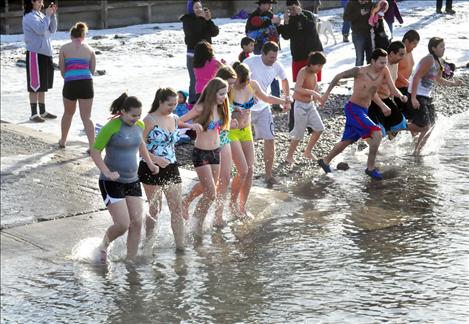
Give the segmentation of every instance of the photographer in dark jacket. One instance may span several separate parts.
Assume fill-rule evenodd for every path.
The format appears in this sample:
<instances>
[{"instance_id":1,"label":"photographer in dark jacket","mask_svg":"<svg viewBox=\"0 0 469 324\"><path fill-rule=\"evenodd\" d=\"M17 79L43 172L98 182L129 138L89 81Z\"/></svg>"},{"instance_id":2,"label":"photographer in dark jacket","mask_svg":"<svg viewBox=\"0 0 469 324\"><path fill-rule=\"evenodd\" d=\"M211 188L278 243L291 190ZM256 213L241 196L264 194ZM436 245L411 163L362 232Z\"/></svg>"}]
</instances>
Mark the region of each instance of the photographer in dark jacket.
<instances>
[{"instance_id":1,"label":"photographer in dark jacket","mask_svg":"<svg viewBox=\"0 0 469 324\"><path fill-rule=\"evenodd\" d=\"M193 69L193 63L194 49L196 44L201 41L204 40L210 43L212 42L211 38L217 36L219 33L219 29L211 19L211 11L207 8L203 8L202 4L200 0L188 0L187 7L187 14L183 15L180 19L182 23L185 37L184 39L187 46L187 55L186 64L189 74L190 79L189 94L189 103L195 103L195 77Z\"/></svg>"},{"instance_id":2,"label":"photographer in dark jacket","mask_svg":"<svg viewBox=\"0 0 469 324\"><path fill-rule=\"evenodd\" d=\"M287 11L284 16L284 24L277 28L282 37L286 40L290 39L290 47L292 58L292 67L293 81L295 82L298 71L307 64L308 55L313 51L324 51L316 28L316 19L312 12L302 9L299 0L287 0ZM318 81L320 81L320 77L318 74Z\"/></svg>"},{"instance_id":3,"label":"photographer in dark jacket","mask_svg":"<svg viewBox=\"0 0 469 324\"><path fill-rule=\"evenodd\" d=\"M290 47L292 58L292 69L293 81L296 82L297 75L300 69L307 65L308 59L308 55L313 51L324 51L316 28L316 18L312 12L302 9L299 0L286 0L287 10L284 15L284 24L278 27L278 30L282 37L287 40L290 39ZM289 129L292 130L294 126L294 106L293 104L289 114ZM318 81L321 81L321 70L317 75Z\"/></svg>"},{"instance_id":4,"label":"photographer in dark jacket","mask_svg":"<svg viewBox=\"0 0 469 324\"><path fill-rule=\"evenodd\" d=\"M371 0L349 0L345 9L343 19L351 22L352 34L352 40L355 48L356 58L355 66L363 66L365 54L367 64L369 64L372 50L371 34L370 32L371 28L368 22L370 16L372 5Z\"/></svg>"}]
</instances>

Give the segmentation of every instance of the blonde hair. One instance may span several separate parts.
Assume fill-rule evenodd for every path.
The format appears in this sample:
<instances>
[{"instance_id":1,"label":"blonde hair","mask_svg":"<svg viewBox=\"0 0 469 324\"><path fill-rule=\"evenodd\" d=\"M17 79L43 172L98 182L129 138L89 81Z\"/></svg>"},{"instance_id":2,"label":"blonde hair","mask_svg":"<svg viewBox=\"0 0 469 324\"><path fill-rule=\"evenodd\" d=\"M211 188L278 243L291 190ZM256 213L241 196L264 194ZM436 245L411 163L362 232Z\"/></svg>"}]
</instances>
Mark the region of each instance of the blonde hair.
<instances>
[{"instance_id":1,"label":"blonde hair","mask_svg":"<svg viewBox=\"0 0 469 324\"><path fill-rule=\"evenodd\" d=\"M88 28L87 24L83 22L77 22L70 30L70 34L72 38L85 38Z\"/></svg>"},{"instance_id":2,"label":"blonde hair","mask_svg":"<svg viewBox=\"0 0 469 324\"><path fill-rule=\"evenodd\" d=\"M230 119L227 98L221 105L217 104L217 92L222 89L228 89L228 83L222 79L217 77L209 81L209 82L204 89L197 103L199 105L203 108L202 113L194 120L198 123L201 124L204 130L207 130L209 124L212 118L212 109L214 105L218 105L217 106L218 113L223 123L220 128L224 130L229 129Z\"/></svg>"}]
</instances>

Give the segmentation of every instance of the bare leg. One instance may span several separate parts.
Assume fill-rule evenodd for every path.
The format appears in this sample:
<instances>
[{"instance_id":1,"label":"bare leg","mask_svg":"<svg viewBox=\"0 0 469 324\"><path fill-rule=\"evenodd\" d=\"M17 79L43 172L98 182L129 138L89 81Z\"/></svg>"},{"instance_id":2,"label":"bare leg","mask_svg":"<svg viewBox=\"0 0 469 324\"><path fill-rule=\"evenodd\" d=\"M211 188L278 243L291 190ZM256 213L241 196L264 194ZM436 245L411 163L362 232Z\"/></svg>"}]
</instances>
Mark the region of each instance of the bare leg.
<instances>
[{"instance_id":1,"label":"bare leg","mask_svg":"<svg viewBox=\"0 0 469 324\"><path fill-rule=\"evenodd\" d=\"M129 215L130 220L130 224L128 232L127 243L127 258L132 260L136 257L141 236L142 223L143 205L143 201L141 197L127 196L126 199Z\"/></svg>"},{"instance_id":2,"label":"bare leg","mask_svg":"<svg viewBox=\"0 0 469 324\"><path fill-rule=\"evenodd\" d=\"M144 189L149 205L149 213L146 217L145 222L145 238L148 240L154 237L154 230L158 216L161 210L161 186L143 184Z\"/></svg>"},{"instance_id":3,"label":"bare leg","mask_svg":"<svg viewBox=\"0 0 469 324\"><path fill-rule=\"evenodd\" d=\"M64 112L63 116L61 120L61 137L59 141L59 146L64 147L65 147L68 135L71 125L74 114L76 110L76 101L69 100L65 98L63 98L64 108Z\"/></svg>"},{"instance_id":4,"label":"bare leg","mask_svg":"<svg viewBox=\"0 0 469 324\"><path fill-rule=\"evenodd\" d=\"M182 197L181 194L181 184L172 184L163 188L168 204L169 209L171 216L171 226L173 233L177 250L183 251L185 246L184 239L184 222L182 217L181 202Z\"/></svg>"},{"instance_id":5,"label":"bare leg","mask_svg":"<svg viewBox=\"0 0 469 324\"><path fill-rule=\"evenodd\" d=\"M298 145L300 141L300 140L295 139L291 139L290 141L290 145L288 151L286 159L286 162L292 165L295 163L294 155L296 151Z\"/></svg>"},{"instance_id":6,"label":"bare leg","mask_svg":"<svg viewBox=\"0 0 469 324\"><path fill-rule=\"evenodd\" d=\"M122 235L129 229L130 223L129 212L127 206L126 200L123 199L117 202L108 205L107 208L113 220L113 224L107 230L105 234L102 242L100 246L102 262L105 262L106 260L107 251L109 244Z\"/></svg>"},{"instance_id":7,"label":"bare leg","mask_svg":"<svg viewBox=\"0 0 469 324\"><path fill-rule=\"evenodd\" d=\"M433 127L427 126L425 127L423 127L418 138L414 151L414 155L419 155L423 147L431 134Z\"/></svg>"},{"instance_id":8,"label":"bare leg","mask_svg":"<svg viewBox=\"0 0 469 324\"><path fill-rule=\"evenodd\" d=\"M344 140L337 143L330 152L325 158L323 158L325 164L329 165L333 158L337 156L339 154L348 146L353 143L351 140Z\"/></svg>"},{"instance_id":9,"label":"bare leg","mask_svg":"<svg viewBox=\"0 0 469 324\"><path fill-rule=\"evenodd\" d=\"M95 132L94 125L91 119L91 112L93 101L93 99L79 99L79 104L80 114L88 140L89 145L89 149L91 149L92 145L94 144L95 138Z\"/></svg>"},{"instance_id":10,"label":"bare leg","mask_svg":"<svg viewBox=\"0 0 469 324\"><path fill-rule=\"evenodd\" d=\"M373 131L371 135L371 138L368 139L369 148L369 152L367 162L367 168L370 172L371 171L375 169L375 163L376 157L378 150L382 137L381 131Z\"/></svg>"},{"instance_id":11,"label":"bare leg","mask_svg":"<svg viewBox=\"0 0 469 324\"><path fill-rule=\"evenodd\" d=\"M247 174L241 186L240 194L239 199L239 206L241 214L246 218L247 214L246 205L252 184L254 172L255 155L254 150L254 146L252 141L247 142L240 142L243 150L247 165Z\"/></svg>"},{"instance_id":12,"label":"bare leg","mask_svg":"<svg viewBox=\"0 0 469 324\"><path fill-rule=\"evenodd\" d=\"M275 153L275 144L273 139L271 140L264 140L264 154L265 172L265 176L266 180L273 178L272 172L273 168L274 159Z\"/></svg>"},{"instance_id":13,"label":"bare leg","mask_svg":"<svg viewBox=\"0 0 469 324\"><path fill-rule=\"evenodd\" d=\"M227 192L231 177L232 162L231 149L231 144L225 144L225 145L220 153L221 162L220 160L220 172L217 184L217 194L215 216L215 221L214 225L218 227L224 227L223 212L224 204Z\"/></svg>"},{"instance_id":14,"label":"bare leg","mask_svg":"<svg viewBox=\"0 0 469 324\"><path fill-rule=\"evenodd\" d=\"M313 132L310 137L308 144L304 152L304 156L307 158L312 159L316 159L314 155L311 154L312 150L320 137L322 132L318 132L314 131Z\"/></svg>"},{"instance_id":15,"label":"bare leg","mask_svg":"<svg viewBox=\"0 0 469 324\"><path fill-rule=\"evenodd\" d=\"M204 192L200 200L198 201L194 215L197 223L196 227L196 231L195 235L202 238L203 223L208 211L216 197L216 188L215 181L218 177L219 171L219 165L206 165L195 168L203 188L204 188Z\"/></svg>"},{"instance_id":16,"label":"bare leg","mask_svg":"<svg viewBox=\"0 0 469 324\"><path fill-rule=\"evenodd\" d=\"M232 182L231 191L230 208L232 209L232 213L236 214L237 217L239 217L237 207L237 202L241 188L242 184L244 183L248 173L248 166L241 142L238 141L230 143L231 147L232 157L236 170L236 174Z\"/></svg>"},{"instance_id":17,"label":"bare leg","mask_svg":"<svg viewBox=\"0 0 469 324\"><path fill-rule=\"evenodd\" d=\"M188 220L189 218L189 207L193 200L202 194L204 190L201 183L197 182L192 188L188 194L182 199L182 215L184 219Z\"/></svg>"}]
</instances>

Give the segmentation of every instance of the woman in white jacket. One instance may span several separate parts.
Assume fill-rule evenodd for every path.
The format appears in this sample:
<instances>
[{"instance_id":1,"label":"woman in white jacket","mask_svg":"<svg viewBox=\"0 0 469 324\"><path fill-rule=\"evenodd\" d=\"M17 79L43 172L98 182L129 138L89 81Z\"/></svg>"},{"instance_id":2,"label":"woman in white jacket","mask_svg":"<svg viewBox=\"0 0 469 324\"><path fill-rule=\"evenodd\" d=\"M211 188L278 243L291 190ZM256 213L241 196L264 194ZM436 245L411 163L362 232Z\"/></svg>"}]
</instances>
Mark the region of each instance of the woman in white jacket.
<instances>
[{"instance_id":1,"label":"woman in white jacket","mask_svg":"<svg viewBox=\"0 0 469 324\"><path fill-rule=\"evenodd\" d=\"M24 14L22 23L26 48L27 87L29 94L29 98L31 109L31 115L30 120L36 122L43 122L47 119L55 119L57 116L45 111L45 94L53 85L53 81L54 69L52 59L53 52L50 40L51 34L55 33L57 29L57 17L56 19L57 6L52 2L45 11L45 14L41 12L43 5L43 0L24 0Z\"/></svg>"}]
</instances>

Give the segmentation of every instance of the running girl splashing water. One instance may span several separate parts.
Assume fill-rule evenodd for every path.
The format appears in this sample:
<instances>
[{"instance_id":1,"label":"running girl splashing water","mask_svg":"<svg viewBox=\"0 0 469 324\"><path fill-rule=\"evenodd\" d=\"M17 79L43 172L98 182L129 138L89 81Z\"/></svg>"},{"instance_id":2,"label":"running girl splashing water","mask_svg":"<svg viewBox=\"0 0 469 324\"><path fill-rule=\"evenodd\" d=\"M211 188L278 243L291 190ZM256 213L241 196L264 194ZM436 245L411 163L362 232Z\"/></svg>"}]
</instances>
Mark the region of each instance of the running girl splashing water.
<instances>
[{"instance_id":1,"label":"running girl splashing water","mask_svg":"<svg viewBox=\"0 0 469 324\"><path fill-rule=\"evenodd\" d=\"M184 250L184 227L181 210L181 179L176 159L175 148L175 144L179 139L179 134L177 129L178 123L178 116L173 113L177 104L178 98L176 91L170 88L161 88L156 92L155 97L150 110L144 120L145 128L143 132L143 137L150 154L151 159L160 167L160 172L155 175L143 159L140 163L138 173L140 181L142 182L149 204L149 213L146 218L145 225L147 246L151 247L154 236L154 231L155 225L158 215L161 210L161 194L164 193L168 203L168 207L171 214L171 225L176 244L176 250ZM180 127L193 128L194 126L190 124L179 125Z\"/></svg>"},{"instance_id":2,"label":"running girl splashing water","mask_svg":"<svg viewBox=\"0 0 469 324\"><path fill-rule=\"evenodd\" d=\"M228 90L228 83L218 77L211 80L204 89L197 103L191 111L180 119L183 121L194 119L194 127L197 132L197 136L192 156L192 160L200 182L204 190L202 197L197 204L194 216L197 222L196 237L200 239L202 235L203 223L209 209L216 197L216 182L219 176L220 166L220 132L229 128L230 120L228 106L226 99Z\"/></svg>"},{"instance_id":3,"label":"running girl splashing water","mask_svg":"<svg viewBox=\"0 0 469 324\"><path fill-rule=\"evenodd\" d=\"M127 258L133 260L137 253L140 240L143 208L142 192L137 173L139 152L147 164L150 173L157 174L159 170L158 166L153 163L142 139L142 135L145 127L144 123L140 120L142 104L137 98L124 93L111 104L111 113L116 116L101 129L90 152L91 157L101 172L99 180L99 187L105 204L113 220L113 224L107 229L100 247L100 262L105 263L107 259L107 251L110 243L128 231L127 242ZM106 148L106 157L102 159L101 152Z\"/></svg>"}]
</instances>

